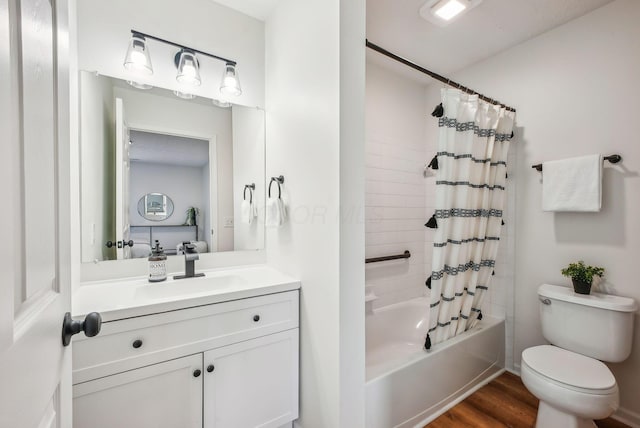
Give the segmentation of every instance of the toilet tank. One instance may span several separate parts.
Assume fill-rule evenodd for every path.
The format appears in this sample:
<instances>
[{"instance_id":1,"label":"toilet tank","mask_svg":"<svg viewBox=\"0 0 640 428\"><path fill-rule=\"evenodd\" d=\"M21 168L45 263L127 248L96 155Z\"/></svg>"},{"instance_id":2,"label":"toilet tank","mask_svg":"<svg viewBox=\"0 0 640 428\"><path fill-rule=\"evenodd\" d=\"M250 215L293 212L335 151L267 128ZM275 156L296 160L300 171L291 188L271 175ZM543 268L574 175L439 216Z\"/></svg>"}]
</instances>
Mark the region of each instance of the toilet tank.
<instances>
[{"instance_id":1,"label":"toilet tank","mask_svg":"<svg viewBox=\"0 0 640 428\"><path fill-rule=\"evenodd\" d=\"M637 309L636 302L630 298L597 293L586 295L577 294L570 288L555 285L543 284L538 288L539 305L543 336L553 345L606 362L620 362L626 359L631 352L633 333L634 314Z\"/></svg>"}]
</instances>

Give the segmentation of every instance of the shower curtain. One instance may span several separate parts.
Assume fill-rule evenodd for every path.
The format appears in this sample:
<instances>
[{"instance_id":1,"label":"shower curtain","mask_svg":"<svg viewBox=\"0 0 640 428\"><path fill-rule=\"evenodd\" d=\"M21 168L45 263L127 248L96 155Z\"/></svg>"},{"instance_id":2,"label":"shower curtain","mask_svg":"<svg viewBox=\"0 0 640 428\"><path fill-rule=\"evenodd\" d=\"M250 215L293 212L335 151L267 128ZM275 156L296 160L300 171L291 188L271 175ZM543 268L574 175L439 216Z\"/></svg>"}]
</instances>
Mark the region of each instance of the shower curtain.
<instances>
[{"instance_id":1,"label":"shower curtain","mask_svg":"<svg viewBox=\"0 0 640 428\"><path fill-rule=\"evenodd\" d=\"M431 282L430 324L425 348L447 340L473 327L481 317L480 310L484 296L487 292L493 272L503 223L502 216L505 197L506 163L509 142L512 136L514 113L479 100L477 95L469 95L453 89L442 89L443 116L439 118L438 165L436 184L435 221L437 225L434 237Z\"/></svg>"}]
</instances>

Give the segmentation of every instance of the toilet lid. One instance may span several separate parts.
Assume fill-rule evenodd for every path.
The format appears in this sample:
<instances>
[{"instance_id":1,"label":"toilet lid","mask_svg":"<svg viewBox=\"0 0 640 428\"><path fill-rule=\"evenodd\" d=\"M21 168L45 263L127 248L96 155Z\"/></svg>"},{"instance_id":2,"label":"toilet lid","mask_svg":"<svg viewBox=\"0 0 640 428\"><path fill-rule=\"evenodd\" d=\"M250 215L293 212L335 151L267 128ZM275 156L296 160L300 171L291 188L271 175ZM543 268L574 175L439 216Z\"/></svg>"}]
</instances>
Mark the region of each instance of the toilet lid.
<instances>
[{"instance_id":1,"label":"toilet lid","mask_svg":"<svg viewBox=\"0 0 640 428\"><path fill-rule=\"evenodd\" d=\"M614 376L605 364L592 358L550 345L542 345L525 349L522 354L522 360L532 369L540 374L557 382L565 384L570 387L588 390L604 390L613 388L616 384Z\"/></svg>"}]
</instances>

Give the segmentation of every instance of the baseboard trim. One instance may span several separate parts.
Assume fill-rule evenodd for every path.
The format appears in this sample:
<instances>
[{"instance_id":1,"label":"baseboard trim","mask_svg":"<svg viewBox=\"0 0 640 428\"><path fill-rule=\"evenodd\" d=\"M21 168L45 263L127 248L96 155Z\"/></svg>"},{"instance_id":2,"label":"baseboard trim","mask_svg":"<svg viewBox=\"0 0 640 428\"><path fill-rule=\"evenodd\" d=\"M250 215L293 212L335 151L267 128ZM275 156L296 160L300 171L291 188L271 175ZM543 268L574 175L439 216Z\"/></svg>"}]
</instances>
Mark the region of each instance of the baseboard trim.
<instances>
[{"instance_id":1,"label":"baseboard trim","mask_svg":"<svg viewBox=\"0 0 640 428\"><path fill-rule=\"evenodd\" d=\"M640 428L640 414L623 408L619 408L611 417L633 428Z\"/></svg>"}]
</instances>

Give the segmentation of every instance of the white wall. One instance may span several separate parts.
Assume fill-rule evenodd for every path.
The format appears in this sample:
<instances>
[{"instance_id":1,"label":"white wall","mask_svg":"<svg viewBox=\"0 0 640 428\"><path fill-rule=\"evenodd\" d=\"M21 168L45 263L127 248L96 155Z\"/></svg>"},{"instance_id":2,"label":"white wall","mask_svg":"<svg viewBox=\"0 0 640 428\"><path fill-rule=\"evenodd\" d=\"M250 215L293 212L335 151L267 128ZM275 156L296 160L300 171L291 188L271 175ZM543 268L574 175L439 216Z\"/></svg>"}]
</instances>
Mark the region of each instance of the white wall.
<instances>
[{"instance_id":1,"label":"white wall","mask_svg":"<svg viewBox=\"0 0 640 428\"><path fill-rule=\"evenodd\" d=\"M367 62L366 83L366 257L377 257L402 253L408 249L412 256L407 260L368 264L366 268L366 286L372 286L378 298L374 303L374 308L425 295L425 281L431 272L432 238L433 232L424 225L433 212L433 197L427 198L427 188L433 196L435 182L432 175L426 179L423 175L424 165L433 157L437 141L425 139L428 119L424 85L408 79L371 62Z\"/></svg>"},{"instance_id":2,"label":"white wall","mask_svg":"<svg viewBox=\"0 0 640 428\"><path fill-rule=\"evenodd\" d=\"M364 427L364 281L363 268L364 228L358 212L363 206L364 147L363 122L364 92L364 3L317 0L282 0L266 20L266 52L267 176L285 175L284 195L289 211L289 221L283 228L267 230L267 260L269 264L299 278L302 283L300 314L301 318L300 427Z\"/></svg>"},{"instance_id":3,"label":"white wall","mask_svg":"<svg viewBox=\"0 0 640 428\"><path fill-rule=\"evenodd\" d=\"M265 181L265 110L240 106L233 106L232 124L233 140L233 171L234 225L234 248L238 250L264 249L264 213L266 189L270 181ZM244 185L253 183L257 186L253 192L253 201L258 211L258 217L254 219L250 225L241 222L241 205L244 193ZM249 199L249 189L247 189L247 199Z\"/></svg>"},{"instance_id":4,"label":"white wall","mask_svg":"<svg viewBox=\"0 0 640 428\"><path fill-rule=\"evenodd\" d=\"M132 29L236 61L243 94L231 101L250 106L264 106L264 23L260 21L209 0L182 0L178 2L167 0L112 0L107 2L98 0L83 0L77 2L78 28L79 68L122 79L143 81L155 86L174 90L179 88L175 78L177 71L173 61L177 48L153 41L148 42L154 74L147 77L137 76L124 69L123 63ZM204 97L221 98L219 89L224 63L220 61L200 56L202 86L182 89Z\"/></svg>"},{"instance_id":5,"label":"white wall","mask_svg":"<svg viewBox=\"0 0 640 428\"><path fill-rule=\"evenodd\" d=\"M463 84L517 107L516 143L519 147L515 173L518 179L515 198L517 207L516 242L515 344L514 353L517 364L523 349L544 342L539 325L537 287L544 282L569 285L569 280L561 276L560 270L570 262L580 259L606 268L605 288L608 292L640 299L636 268L640 254L640 191L640 147L635 126L638 113L637 101L640 97L640 56L637 49L640 44L640 2L633 0L619 0L467 69L454 77ZM621 154L624 160L618 165L605 164L603 191L603 210L598 213L546 213L541 210L541 177L530 165L543 161L582 155L590 153ZM640 424L640 317L636 314L633 353L626 362L610 365L620 386L621 408L618 414Z\"/></svg>"},{"instance_id":6,"label":"white wall","mask_svg":"<svg viewBox=\"0 0 640 428\"><path fill-rule=\"evenodd\" d=\"M113 109L113 91L109 80L99 78L94 74L80 71L79 78L82 89L79 100L80 130L80 146L81 174L83 178L81 185L81 257L83 261L102 260L115 257L115 249L107 249L104 244L108 240L115 241L115 208L114 204L115 192L114 184L115 180L115 135Z\"/></svg>"}]
</instances>

